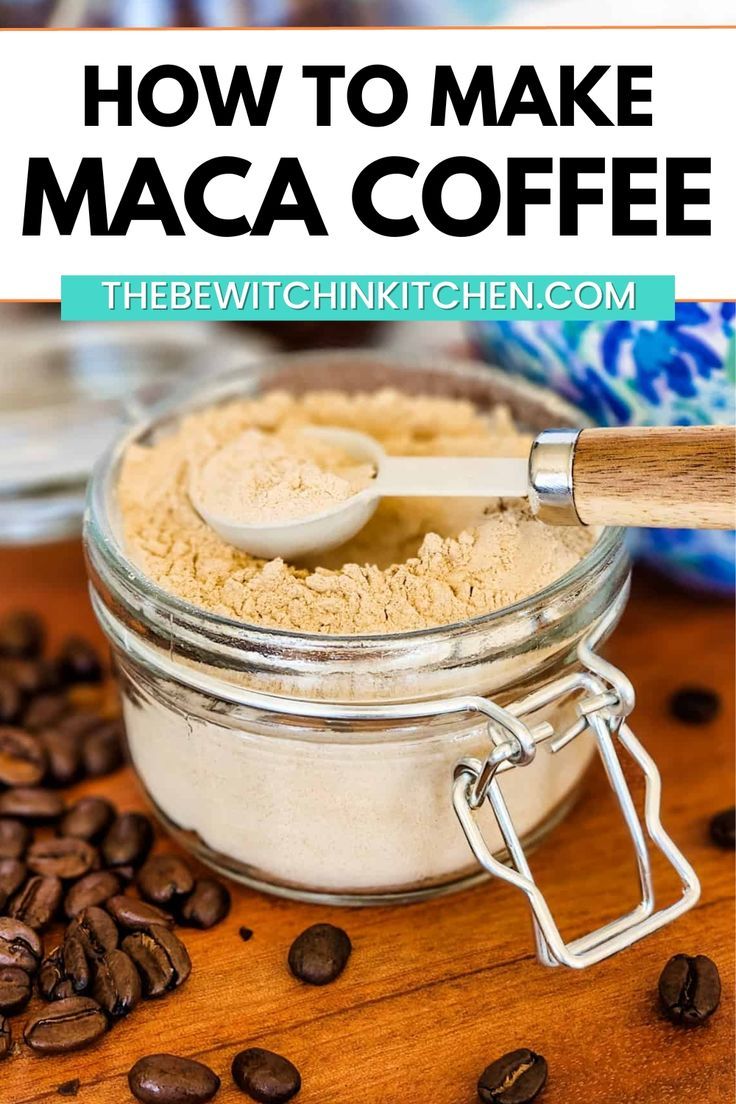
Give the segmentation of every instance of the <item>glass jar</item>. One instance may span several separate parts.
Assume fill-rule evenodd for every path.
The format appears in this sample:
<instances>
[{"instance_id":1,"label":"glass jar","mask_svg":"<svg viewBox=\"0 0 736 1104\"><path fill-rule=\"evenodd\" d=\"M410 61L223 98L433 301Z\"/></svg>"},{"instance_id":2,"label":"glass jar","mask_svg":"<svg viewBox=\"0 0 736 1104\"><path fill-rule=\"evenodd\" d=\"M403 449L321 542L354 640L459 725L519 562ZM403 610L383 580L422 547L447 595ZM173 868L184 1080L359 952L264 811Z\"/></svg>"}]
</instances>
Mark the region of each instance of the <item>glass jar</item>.
<instances>
[{"instance_id":1,"label":"glass jar","mask_svg":"<svg viewBox=\"0 0 736 1104\"><path fill-rule=\"evenodd\" d=\"M166 394L182 386L184 379L192 382L235 367L269 347L261 340L239 341L212 331L211 324L185 323L155 325L63 323L38 308L0 307L0 545L31 545L79 538L88 476L95 461L116 436Z\"/></svg>"},{"instance_id":2,"label":"glass jar","mask_svg":"<svg viewBox=\"0 0 736 1104\"><path fill-rule=\"evenodd\" d=\"M399 634L340 637L302 634L243 624L196 608L158 588L127 558L119 534L114 498L121 456L132 441L146 442L166 432L186 410L279 387L297 392L329 386L355 392L389 385L405 392L469 398L481 409L506 402L518 424L531 430L578 423L576 411L548 393L482 366L389 361L379 353L330 353L286 356L189 395L119 442L96 469L89 494L85 533L93 605L112 646L119 669L132 764L157 814L177 840L214 868L261 890L302 899L363 904L411 900L461 887L481 876L485 852L494 859L540 838L571 809L598 739L582 724L569 693L546 692L549 685L595 693L591 672L581 673L581 649L591 633L601 639L614 627L626 600L629 570L620 530L605 530L583 560L544 591L501 611L453 625ZM501 791L516 832L510 835L491 802L471 801L473 820L487 850L475 845L457 807L458 777L490 793ZM550 754L551 734L562 735L563 750Z\"/></svg>"}]
</instances>

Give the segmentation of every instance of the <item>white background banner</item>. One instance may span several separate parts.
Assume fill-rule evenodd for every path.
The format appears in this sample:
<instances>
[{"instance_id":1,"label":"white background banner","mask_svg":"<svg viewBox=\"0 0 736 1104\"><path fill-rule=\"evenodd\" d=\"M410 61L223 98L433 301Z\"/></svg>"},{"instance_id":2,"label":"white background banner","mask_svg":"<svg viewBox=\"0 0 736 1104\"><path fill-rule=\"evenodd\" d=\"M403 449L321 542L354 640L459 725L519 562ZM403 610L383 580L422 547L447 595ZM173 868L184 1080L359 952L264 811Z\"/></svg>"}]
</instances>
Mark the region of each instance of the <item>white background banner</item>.
<instances>
[{"instance_id":1,"label":"white background banner","mask_svg":"<svg viewBox=\"0 0 736 1104\"><path fill-rule=\"evenodd\" d=\"M734 29L489 29L0 32L0 81L2 172L0 215L0 298L58 298L61 274L132 273L539 273L675 274L677 298L730 298L736 294L736 142L734 138ZM578 81L596 64L611 67L590 92L597 106L617 121L617 66L653 66L652 78L636 78L634 88L651 89L651 103L634 103L633 111L653 114L652 126L597 126L578 108L572 126L542 125L537 115L518 115L511 126L484 126L478 104L469 125L461 127L450 106L444 127L429 125L436 66L451 66L463 92L480 65L492 67L499 114L521 64L535 67L557 123L560 117L560 65L573 66ZM22 236L29 158L48 158L62 192L67 195L83 157L103 159L107 216L111 221L137 158L155 158L185 234L167 237L159 221L134 221L125 236L91 235L86 203L68 237L60 234L46 201L39 236ZM195 226L185 209L184 190L191 173L208 158L241 157L253 163L246 176L224 175L207 186L206 203L221 219L245 215L253 225L280 157L298 158L328 234L310 237L302 221L278 221L266 236L217 237ZM422 207L422 184L435 165L455 155L476 158L491 167L501 187L500 208L492 223L479 234L457 238L432 227ZM230 126L215 126L199 67L213 64L225 94L236 65L246 65L257 93L268 64L283 66L267 126L250 126L241 102ZM375 64L393 67L407 83L408 103L402 116L388 127L368 127L350 116L345 87L358 69ZM176 127L156 126L142 115L135 95L145 72L168 63L190 71L200 92L193 118ZM410 236L384 237L362 224L352 205L353 183L368 163L391 155L411 158L420 163L413 178L394 174L376 184L374 204L389 219L414 215L419 229ZM711 219L710 236L667 236L665 222L666 158L711 158L710 174L688 173L685 186L710 189L709 203L686 206L686 219ZM611 162L613 158L657 158L656 171L632 175L631 187L656 189L656 202L632 206L632 219L657 219L656 236L612 235ZM605 157L605 172L580 173L579 188L603 188L603 202L580 205L578 235L559 235L560 158ZM526 207L526 233L512 237L507 232L507 159L552 157L553 171L528 173L527 188L550 188L550 201ZM116 104L100 104L100 126L84 125L84 68L97 65L102 89L118 85L117 66L132 65L132 126L119 126ZM301 75L304 65L343 65L347 78L332 81L332 124L316 126L316 82ZM469 176L455 176L444 188L443 203L455 218L467 218L479 207L480 187ZM182 90L171 80L159 83L154 102L163 112L177 109ZM389 103L387 83L375 79L366 86L365 105L378 112Z\"/></svg>"}]
</instances>

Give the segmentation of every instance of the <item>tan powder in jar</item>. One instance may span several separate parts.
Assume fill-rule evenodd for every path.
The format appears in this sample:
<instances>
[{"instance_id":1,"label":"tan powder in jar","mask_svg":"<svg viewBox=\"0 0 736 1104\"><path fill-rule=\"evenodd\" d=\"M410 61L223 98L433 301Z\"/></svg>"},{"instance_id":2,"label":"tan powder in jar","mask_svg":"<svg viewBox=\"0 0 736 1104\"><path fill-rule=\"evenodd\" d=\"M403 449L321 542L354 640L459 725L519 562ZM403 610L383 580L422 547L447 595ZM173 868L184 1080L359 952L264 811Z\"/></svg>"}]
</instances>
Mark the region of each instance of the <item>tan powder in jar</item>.
<instances>
[{"instance_id":1,"label":"tan powder in jar","mask_svg":"<svg viewBox=\"0 0 736 1104\"><path fill-rule=\"evenodd\" d=\"M249 623L293 631L339 635L397 633L453 623L501 609L542 590L574 566L591 549L597 534L585 528L547 526L534 517L523 499L383 499L371 521L352 541L306 565L258 560L225 543L199 518L188 497L190 474L202 468L215 453L250 429L288 437L309 426L339 426L373 435L389 455L442 456L526 456L531 439L515 429L506 407L482 414L469 402L429 396L412 396L386 389L369 393L348 394L337 391L316 391L297 396L280 391L207 408L183 417L174 431L148 445L132 445L124 456L117 490L125 545L133 561L159 586L201 608Z\"/></svg>"},{"instance_id":2,"label":"tan powder in jar","mask_svg":"<svg viewBox=\"0 0 736 1104\"><path fill-rule=\"evenodd\" d=\"M249 429L214 453L203 467L190 472L190 490L193 500L204 507L206 513L237 523L262 524L275 521L286 522L323 512L342 503L368 486L375 474L371 465L358 463L345 450L305 433L292 434L288 436L267 434L258 429Z\"/></svg>"}]
</instances>

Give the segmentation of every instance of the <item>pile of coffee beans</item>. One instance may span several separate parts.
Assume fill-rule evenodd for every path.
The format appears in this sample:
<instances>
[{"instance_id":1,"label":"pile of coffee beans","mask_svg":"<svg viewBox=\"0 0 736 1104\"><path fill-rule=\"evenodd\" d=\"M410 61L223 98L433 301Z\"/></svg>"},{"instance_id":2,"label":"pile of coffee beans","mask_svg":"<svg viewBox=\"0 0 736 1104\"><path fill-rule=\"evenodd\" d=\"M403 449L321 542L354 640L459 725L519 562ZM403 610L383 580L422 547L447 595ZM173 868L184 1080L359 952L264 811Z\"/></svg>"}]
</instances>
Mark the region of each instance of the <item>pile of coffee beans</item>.
<instances>
[{"instance_id":1,"label":"pile of coffee beans","mask_svg":"<svg viewBox=\"0 0 736 1104\"><path fill-rule=\"evenodd\" d=\"M84 777L97 777L118 768L123 760L123 732L120 719L106 702L110 697L103 664L95 648L78 637L69 638L54 657L45 656L45 626L36 614L22 610L0 620L0 1058L8 1055L14 1042L8 1018L26 1009L34 990L47 1006L29 1018L22 1034L29 1050L46 1056L75 1050L95 1041L146 997L161 997L178 988L188 977L192 966L186 948L174 930L176 924L205 929L223 920L230 908L230 893L218 880L196 876L178 855L151 855L155 832L148 817L138 812L120 812L102 796L86 796L69 806L61 788ZM60 919L67 925L53 947L43 948L42 934Z\"/></svg>"},{"instance_id":2,"label":"pile of coffee beans","mask_svg":"<svg viewBox=\"0 0 736 1104\"><path fill-rule=\"evenodd\" d=\"M123 763L123 729L116 703L111 703L102 662L95 648L80 637L69 637L54 656L45 656L45 632L42 620L34 612L20 611L0 619L0 789L0 816L15 816L17 812L35 820L54 819L60 798L45 790L67 786L85 777L95 778L111 773Z\"/></svg>"}]
</instances>

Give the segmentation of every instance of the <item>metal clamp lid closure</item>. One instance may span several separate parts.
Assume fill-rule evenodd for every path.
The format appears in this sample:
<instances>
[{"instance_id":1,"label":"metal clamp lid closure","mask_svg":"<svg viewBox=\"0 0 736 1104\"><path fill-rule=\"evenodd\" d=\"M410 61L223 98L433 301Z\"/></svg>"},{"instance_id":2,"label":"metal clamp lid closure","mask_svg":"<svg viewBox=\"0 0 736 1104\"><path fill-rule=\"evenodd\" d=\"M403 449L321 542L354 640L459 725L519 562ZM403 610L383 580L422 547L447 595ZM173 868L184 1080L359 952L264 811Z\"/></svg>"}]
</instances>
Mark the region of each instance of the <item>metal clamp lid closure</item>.
<instances>
[{"instance_id":1,"label":"metal clamp lid closure","mask_svg":"<svg viewBox=\"0 0 736 1104\"><path fill-rule=\"evenodd\" d=\"M479 863L490 873L524 891L530 904L538 958L544 965L583 968L603 960L677 918L696 903L701 892L696 873L666 833L660 821L661 778L655 764L624 720L634 707L634 689L624 674L594 652L612 618L609 612L578 646L582 670L551 682L502 710L497 707L489 727L494 737L494 747L484 763L476 759L463 759L456 765L452 802L464 833ZM517 769L529 762L528 747L550 739L549 751L556 755L585 730L592 732L611 787L619 804L634 847L641 890L641 903L632 911L582 937L566 943L533 876L498 783L497 775L507 769ZM656 911L649 850L646 837L659 849L680 877L683 892L679 900ZM578 719L558 735L546 724L529 729L521 718L581 690L584 696L577 703ZM491 805L509 855L511 865L506 865L487 848L474 813L485 798ZM645 780L644 825L640 821L616 751L617 740L643 772ZM497 728L505 729L505 740L493 734ZM527 740L518 740L522 728Z\"/></svg>"}]
</instances>

